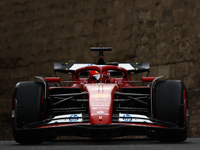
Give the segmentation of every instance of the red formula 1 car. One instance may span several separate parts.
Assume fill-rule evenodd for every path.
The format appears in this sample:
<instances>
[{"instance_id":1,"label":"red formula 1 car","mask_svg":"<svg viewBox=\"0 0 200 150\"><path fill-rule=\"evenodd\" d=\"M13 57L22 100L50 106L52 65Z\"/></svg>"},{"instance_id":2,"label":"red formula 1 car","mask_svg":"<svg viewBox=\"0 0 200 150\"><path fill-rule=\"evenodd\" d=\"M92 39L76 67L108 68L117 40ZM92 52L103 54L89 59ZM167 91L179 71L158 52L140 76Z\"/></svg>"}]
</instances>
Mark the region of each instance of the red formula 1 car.
<instances>
[{"instance_id":1,"label":"red formula 1 car","mask_svg":"<svg viewBox=\"0 0 200 150\"><path fill-rule=\"evenodd\" d=\"M142 77L140 82L144 82L143 86L135 86L130 75L145 72L149 72L150 67L149 63L119 63L113 62L105 63L103 59L103 51L110 51L112 48L90 48L94 51L99 51L99 60L97 64L83 63L54 63L54 70L55 74L60 72L72 75L71 81L62 81L60 77L46 77L44 78L36 76L42 82L29 81L17 83L14 90L12 102L12 121L13 135L16 142L21 143L40 143L45 140L50 140L60 136L68 136L72 135L86 137L90 137L94 139L108 139L113 137L129 135L146 135L149 137L156 137L159 141L166 142L181 142L186 140L188 132L188 123L189 119L187 96L184 84L178 80L173 80L157 81L165 76L153 77ZM62 85L67 82L67 86Z\"/></svg>"}]
</instances>

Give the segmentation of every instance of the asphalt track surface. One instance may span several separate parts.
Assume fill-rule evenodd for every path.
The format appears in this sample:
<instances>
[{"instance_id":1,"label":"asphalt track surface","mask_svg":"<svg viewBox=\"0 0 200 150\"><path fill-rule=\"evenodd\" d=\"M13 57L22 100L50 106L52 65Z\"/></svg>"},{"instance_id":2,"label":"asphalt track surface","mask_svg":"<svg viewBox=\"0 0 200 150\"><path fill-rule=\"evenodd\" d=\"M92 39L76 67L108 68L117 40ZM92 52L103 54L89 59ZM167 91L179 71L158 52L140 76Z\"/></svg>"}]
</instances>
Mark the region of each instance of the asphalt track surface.
<instances>
[{"instance_id":1,"label":"asphalt track surface","mask_svg":"<svg viewBox=\"0 0 200 150\"><path fill-rule=\"evenodd\" d=\"M22 145L18 144L14 141L0 141L0 150L199 150L200 148L200 138L188 138L185 142L179 143L161 143L156 140L142 139L118 139L106 141L102 141L84 140L58 140L50 142L45 142L39 145Z\"/></svg>"}]
</instances>

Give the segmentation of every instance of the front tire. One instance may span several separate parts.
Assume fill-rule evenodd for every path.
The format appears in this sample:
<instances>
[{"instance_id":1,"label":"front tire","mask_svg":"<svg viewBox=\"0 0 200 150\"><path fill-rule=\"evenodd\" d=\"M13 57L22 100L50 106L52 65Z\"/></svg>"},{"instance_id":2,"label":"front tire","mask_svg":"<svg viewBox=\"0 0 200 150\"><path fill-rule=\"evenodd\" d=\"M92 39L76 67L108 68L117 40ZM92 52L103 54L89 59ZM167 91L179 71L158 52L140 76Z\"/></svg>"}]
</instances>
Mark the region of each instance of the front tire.
<instances>
[{"instance_id":1,"label":"front tire","mask_svg":"<svg viewBox=\"0 0 200 150\"><path fill-rule=\"evenodd\" d=\"M34 132L23 130L26 124L33 122L41 121L42 119L42 113L43 109L42 107L42 103L44 99L44 86L42 83L38 82L29 81L27 82L19 82L15 87L13 95L12 104L12 111L15 115L12 118L13 137L17 143L26 144L38 144L43 142L44 140L43 133L41 132Z\"/></svg>"},{"instance_id":2,"label":"front tire","mask_svg":"<svg viewBox=\"0 0 200 150\"><path fill-rule=\"evenodd\" d=\"M188 127L188 123L187 112L188 108L186 91L185 87L181 81L175 80L165 80L167 81L162 81L157 83L155 86L155 114L154 114L157 119L173 123L177 125L178 127L182 128L181 130L167 131L168 130L165 131L161 130L157 131L157 136L159 141L164 142L182 142L186 140L187 139Z\"/></svg>"}]
</instances>

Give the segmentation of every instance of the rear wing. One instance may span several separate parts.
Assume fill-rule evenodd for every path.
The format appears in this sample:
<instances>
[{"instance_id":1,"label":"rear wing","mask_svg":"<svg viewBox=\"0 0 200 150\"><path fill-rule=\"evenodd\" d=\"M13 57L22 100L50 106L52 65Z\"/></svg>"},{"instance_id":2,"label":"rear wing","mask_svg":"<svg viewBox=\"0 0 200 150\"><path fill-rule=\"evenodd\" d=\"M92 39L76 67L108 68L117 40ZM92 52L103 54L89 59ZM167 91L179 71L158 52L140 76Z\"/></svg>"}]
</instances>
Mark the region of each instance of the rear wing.
<instances>
[{"instance_id":1,"label":"rear wing","mask_svg":"<svg viewBox=\"0 0 200 150\"><path fill-rule=\"evenodd\" d=\"M150 67L150 63L146 62L140 63L142 62L137 62L135 63L118 63L118 66L121 67L125 68L128 72L128 74L135 73L135 74L138 73L145 72L149 72Z\"/></svg>"},{"instance_id":2,"label":"rear wing","mask_svg":"<svg viewBox=\"0 0 200 150\"><path fill-rule=\"evenodd\" d=\"M74 74L76 70L82 67L91 66L91 65L95 65L96 64L86 63L61 63L55 62L54 65L54 72L61 72L70 74Z\"/></svg>"},{"instance_id":3,"label":"rear wing","mask_svg":"<svg viewBox=\"0 0 200 150\"><path fill-rule=\"evenodd\" d=\"M150 63L146 62L142 63L107 63L107 65L114 65L120 67L122 67L128 71L128 74L134 73L149 72L150 67ZM96 65L97 64L85 63L60 63L56 62L55 64L54 62L54 72L61 72L70 74L74 74L76 70L83 67Z\"/></svg>"}]
</instances>

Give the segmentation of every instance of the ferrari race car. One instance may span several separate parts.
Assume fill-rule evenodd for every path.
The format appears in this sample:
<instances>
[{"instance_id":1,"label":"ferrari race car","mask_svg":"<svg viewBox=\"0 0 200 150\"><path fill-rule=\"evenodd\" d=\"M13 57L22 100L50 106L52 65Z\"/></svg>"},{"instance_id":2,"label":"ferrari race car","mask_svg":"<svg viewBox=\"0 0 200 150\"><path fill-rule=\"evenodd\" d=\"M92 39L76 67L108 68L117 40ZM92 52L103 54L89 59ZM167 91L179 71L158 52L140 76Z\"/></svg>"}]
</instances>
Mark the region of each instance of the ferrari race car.
<instances>
[{"instance_id":1,"label":"ferrari race car","mask_svg":"<svg viewBox=\"0 0 200 150\"><path fill-rule=\"evenodd\" d=\"M103 57L103 51L111 51L110 47L92 47L91 51L99 51L99 59L97 64L85 63L54 63L54 72L56 77L42 77L36 76L39 82L33 81L18 82L14 89L12 103L12 110L11 115L13 134L15 141L19 143L28 144L41 143L45 140L50 140L54 139L58 136L76 136L89 137L93 139L111 139L109 138L129 135L144 135L156 138L162 142L181 142L186 140L188 133L188 128L189 120L187 94L185 86L180 80L166 80L158 81L165 76L153 77L142 77L140 81L132 81L133 74L145 72L149 73L150 63L123 63L111 62L105 63ZM71 81L63 81L56 73L62 73L71 75ZM140 82L144 84L136 87L135 82Z\"/></svg>"}]
</instances>

